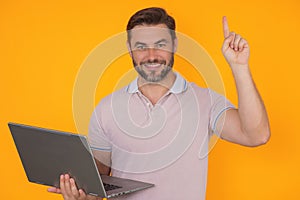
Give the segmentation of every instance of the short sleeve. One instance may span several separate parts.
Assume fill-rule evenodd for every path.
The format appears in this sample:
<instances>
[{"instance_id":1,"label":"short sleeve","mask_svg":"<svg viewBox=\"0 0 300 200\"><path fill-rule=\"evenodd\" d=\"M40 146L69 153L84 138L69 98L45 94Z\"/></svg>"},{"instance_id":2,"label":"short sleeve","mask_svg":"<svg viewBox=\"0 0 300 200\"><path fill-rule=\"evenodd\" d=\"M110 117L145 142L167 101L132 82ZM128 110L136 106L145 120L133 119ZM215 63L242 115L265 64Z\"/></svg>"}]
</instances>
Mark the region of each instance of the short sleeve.
<instances>
[{"instance_id":1,"label":"short sleeve","mask_svg":"<svg viewBox=\"0 0 300 200\"><path fill-rule=\"evenodd\" d=\"M211 90L210 91L211 102L210 117L210 129L212 132L213 133L218 134L216 130L217 123L221 116L226 110L231 109L235 109L235 106L228 100L222 95L219 94Z\"/></svg>"},{"instance_id":2,"label":"short sleeve","mask_svg":"<svg viewBox=\"0 0 300 200\"><path fill-rule=\"evenodd\" d=\"M103 129L101 118L101 108L98 106L94 111L92 114L90 121L88 135L89 142L92 150L95 150L106 151L110 152L112 148L111 143L107 135Z\"/></svg>"}]
</instances>

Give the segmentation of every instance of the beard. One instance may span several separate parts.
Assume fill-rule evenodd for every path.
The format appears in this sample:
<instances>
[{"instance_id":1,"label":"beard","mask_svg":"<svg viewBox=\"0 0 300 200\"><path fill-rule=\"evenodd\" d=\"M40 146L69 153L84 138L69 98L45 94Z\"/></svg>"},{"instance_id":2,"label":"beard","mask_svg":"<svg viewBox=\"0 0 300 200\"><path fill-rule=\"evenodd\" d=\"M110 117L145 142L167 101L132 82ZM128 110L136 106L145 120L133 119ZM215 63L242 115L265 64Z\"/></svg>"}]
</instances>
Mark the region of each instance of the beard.
<instances>
[{"instance_id":1,"label":"beard","mask_svg":"<svg viewBox=\"0 0 300 200\"><path fill-rule=\"evenodd\" d=\"M133 64L135 68L139 75L147 81L150 82L155 83L163 80L171 70L173 68L174 60L174 55L173 53L168 64L166 60L159 59L149 60L142 62L139 64L138 65L132 57ZM150 71L150 73L148 73L141 67L145 64L160 64L164 67L163 68L159 74L154 70Z\"/></svg>"}]
</instances>

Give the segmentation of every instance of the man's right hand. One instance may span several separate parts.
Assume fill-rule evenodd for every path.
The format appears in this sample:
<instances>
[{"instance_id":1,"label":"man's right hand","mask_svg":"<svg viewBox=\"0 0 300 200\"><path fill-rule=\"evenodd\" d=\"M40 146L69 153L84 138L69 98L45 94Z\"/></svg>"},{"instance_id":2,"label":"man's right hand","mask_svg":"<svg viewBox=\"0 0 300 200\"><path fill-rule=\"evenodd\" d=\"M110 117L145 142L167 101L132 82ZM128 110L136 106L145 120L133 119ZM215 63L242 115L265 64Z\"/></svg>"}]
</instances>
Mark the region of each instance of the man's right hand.
<instances>
[{"instance_id":1,"label":"man's right hand","mask_svg":"<svg viewBox=\"0 0 300 200\"><path fill-rule=\"evenodd\" d=\"M86 195L84 191L81 189L78 190L74 179L72 178L67 174L60 176L60 188L51 187L46 191L59 194L63 194L62 195L65 200L98 200L102 199L91 195Z\"/></svg>"}]
</instances>

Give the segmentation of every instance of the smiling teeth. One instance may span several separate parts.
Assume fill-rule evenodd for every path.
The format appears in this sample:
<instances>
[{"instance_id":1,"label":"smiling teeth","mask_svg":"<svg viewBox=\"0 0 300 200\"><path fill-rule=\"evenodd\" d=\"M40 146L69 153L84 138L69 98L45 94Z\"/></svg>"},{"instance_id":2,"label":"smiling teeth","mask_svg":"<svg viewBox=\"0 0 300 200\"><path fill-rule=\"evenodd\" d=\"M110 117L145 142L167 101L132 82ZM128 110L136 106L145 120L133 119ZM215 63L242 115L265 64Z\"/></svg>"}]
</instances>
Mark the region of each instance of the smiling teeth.
<instances>
[{"instance_id":1,"label":"smiling teeth","mask_svg":"<svg viewBox=\"0 0 300 200\"><path fill-rule=\"evenodd\" d=\"M153 67L160 66L160 64L158 63L148 63L150 64L145 64L145 66Z\"/></svg>"}]
</instances>

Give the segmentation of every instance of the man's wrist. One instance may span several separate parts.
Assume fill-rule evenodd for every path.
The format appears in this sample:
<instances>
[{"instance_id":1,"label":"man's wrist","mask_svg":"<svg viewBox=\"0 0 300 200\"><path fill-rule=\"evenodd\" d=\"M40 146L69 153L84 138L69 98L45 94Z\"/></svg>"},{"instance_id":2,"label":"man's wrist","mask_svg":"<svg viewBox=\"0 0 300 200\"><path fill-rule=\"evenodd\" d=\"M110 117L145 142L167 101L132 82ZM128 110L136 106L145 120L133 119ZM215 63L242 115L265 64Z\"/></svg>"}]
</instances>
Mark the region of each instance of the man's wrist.
<instances>
[{"instance_id":1,"label":"man's wrist","mask_svg":"<svg viewBox=\"0 0 300 200\"><path fill-rule=\"evenodd\" d=\"M233 73L233 74L240 73L250 73L249 64L231 64L230 67Z\"/></svg>"}]
</instances>

